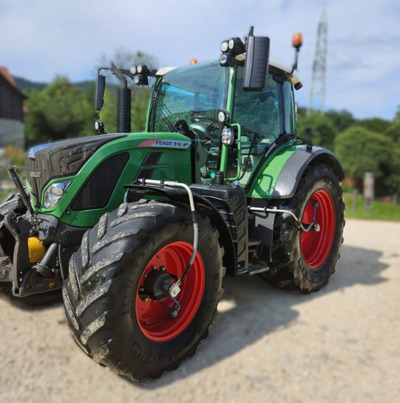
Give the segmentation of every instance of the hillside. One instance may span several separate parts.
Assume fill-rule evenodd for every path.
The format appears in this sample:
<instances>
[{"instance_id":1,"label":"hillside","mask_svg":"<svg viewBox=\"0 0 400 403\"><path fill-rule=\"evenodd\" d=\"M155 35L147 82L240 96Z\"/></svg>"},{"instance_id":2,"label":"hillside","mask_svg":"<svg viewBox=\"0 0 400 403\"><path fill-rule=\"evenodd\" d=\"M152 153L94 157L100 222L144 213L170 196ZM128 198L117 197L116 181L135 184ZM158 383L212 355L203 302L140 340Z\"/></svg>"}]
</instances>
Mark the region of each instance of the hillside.
<instances>
[{"instance_id":1,"label":"hillside","mask_svg":"<svg viewBox=\"0 0 400 403\"><path fill-rule=\"evenodd\" d=\"M25 90L29 92L29 91L36 90L40 91L44 89L49 83L37 82L31 81L21 77L13 76L15 77L13 77L19 90L21 91ZM75 86L79 88L83 91L85 91L91 86L92 82L90 81L80 81L82 82L71 83Z\"/></svg>"}]
</instances>

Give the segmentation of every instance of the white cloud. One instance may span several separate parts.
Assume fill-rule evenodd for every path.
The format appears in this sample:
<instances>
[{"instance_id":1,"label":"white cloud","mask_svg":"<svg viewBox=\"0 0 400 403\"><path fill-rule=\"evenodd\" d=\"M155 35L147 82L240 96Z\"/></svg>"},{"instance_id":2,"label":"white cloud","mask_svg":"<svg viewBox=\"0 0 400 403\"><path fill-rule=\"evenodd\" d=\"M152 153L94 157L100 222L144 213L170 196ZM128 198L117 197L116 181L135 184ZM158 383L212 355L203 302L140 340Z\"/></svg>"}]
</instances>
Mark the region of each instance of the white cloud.
<instances>
[{"instance_id":1,"label":"white cloud","mask_svg":"<svg viewBox=\"0 0 400 403\"><path fill-rule=\"evenodd\" d=\"M183 65L194 57L200 60L218 57L220 41L234 35L243 36L247 34L250 25L255 25L255 34L271 36L271 56L291 65L294 56L290 43L292 33L299 31L303 33L304 43L299 62L299 73L305 86L299 93L300 104L307 105L312 66L315 49L317 28L323 5L319 0L298 1L292 0L250 0L243 2L228 0L213 1L207 0L154 0L150 2L123 0L114 3L104 0L71 0L67 2L59 0L2 0L2 9L0 15L0 43L1 55L0 64L7 66L13 74L40 81L51 81L56 74L66 75L73 81L90 78L102 53L111 56L118 47L133 52L140 50L153 55L164 65ZM365 117L371 114L391 119L399 103L399 81L397 71L400 61L398 49L400 38L397 19L400 14L400 3L393 0L330 0L326 0L328 24L328 50L326 80L326 108L348 109L358 117ZM380 101L374 107L369 97Z\"/></svg>"}]
</instances>

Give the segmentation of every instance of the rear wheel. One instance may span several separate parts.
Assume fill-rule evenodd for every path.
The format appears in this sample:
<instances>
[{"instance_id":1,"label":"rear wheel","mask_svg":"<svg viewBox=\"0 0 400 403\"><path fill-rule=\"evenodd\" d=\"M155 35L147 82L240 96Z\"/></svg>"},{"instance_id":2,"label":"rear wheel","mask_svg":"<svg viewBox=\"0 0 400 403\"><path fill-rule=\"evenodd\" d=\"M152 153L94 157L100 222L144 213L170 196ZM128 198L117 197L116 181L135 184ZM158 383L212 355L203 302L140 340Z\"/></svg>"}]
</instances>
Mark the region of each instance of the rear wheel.
<instances>
[{"instance_id":1,"label":"rear wheel","mask_svg":"<svg viewBox=\"0 0 400 403\"><path fill-rule=\"evenodd\" d=\"M330 277L334 272L337 261L340 255L340 248L343 240L344 216L344 204L342 198L342 190L335 175L330 167L321 163L315 163L307 168L300 182L295 196L282 206L291 210L300 218L303 226L307 227L314 221L314 225L307 233L300 230L291 216L286 214L277 215L274 226L274 241L272 249L272 256L273 262L269 271L262 274L263 278L277 285L282 288L304 292L316 291L328 282Z\"/></svg>"},{"instance_id":2,"label":"rear wheel","mask_svg":"<svg viewBox=\"0 0 400 403\"><path fill-rule=\"evenodd\" d=\"M218 234L205 216L199 216L199 241L198 252L190 270L180 285L181 291L172 299L168 292L168 287L183 275L192 254L193 226L189 209L185 206L153 202L145 204L123 204L118 210L103 216L98 224L84 236L79 250L71 258L69 276L64 285L63 293L66 315L75 340L82 349L97 362L109 367L119 374L133 380L159 377L163 372L174 369L187 357L193 354L200 341L207 336L209 327L215 314L222 287L221 252L218 241Z\"/></svg>"}]
</instances>

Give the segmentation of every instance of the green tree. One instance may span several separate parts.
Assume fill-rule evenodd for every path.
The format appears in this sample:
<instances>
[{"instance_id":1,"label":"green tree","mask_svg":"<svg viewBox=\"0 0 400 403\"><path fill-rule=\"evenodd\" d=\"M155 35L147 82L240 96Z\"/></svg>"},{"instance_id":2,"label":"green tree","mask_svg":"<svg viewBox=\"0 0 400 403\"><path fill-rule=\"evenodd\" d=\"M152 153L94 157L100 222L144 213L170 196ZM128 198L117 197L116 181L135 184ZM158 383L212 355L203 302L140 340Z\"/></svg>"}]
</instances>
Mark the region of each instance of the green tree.
<instances>
[{"instance_id":1,"label":"green tree","mask_svg":"<svg viewBox=\"0 0 400 403\"><path fill-rule=\"evenodd\" d=\"M317 113L313 113L313 114L302 117L298 119L297 124L297 133L299 137L305 141L310 142L313 144L331 149L333 148L334 144L335 137L337 132L331 120L327 116Z\"/></svg>"},{"instance_id":2,"label":"green tree","mask_svg":"<svg viewBox=\"0 0 400 403\"><path fill-rule=\"evenodd\" d=\"M331 120L337 132L341 132L348 128L356 123L356 121L351 112L344 110L339 111L335 110L327 110L329 111L325 112L325 116Z\"/></svg>"},{"instance_id":3,"label":"green tree","mask_svg":"<svg viewBox=\"0 0 400 403\"><path fill-rule=\"evenodd\" d=\"M389 126L385 132L385 135L394 141L394 143L396 143L398 148L400 141L400 119L399 121L395 121Z\"/></svg>"},{"instance_id":4,"label":"green tree","mask_svg":"<svg viewBox=\"0 0 400 403\"><path fill-rule=\"evenodd\" d=\"M87 99L82 91L72 85L66 78L61 77L57 77L54 81L42 91L33 91L29 94L26 104L28 112L25 118L25 124L27 140L28 145L86 135L92 132L91 126L93 122L93 111Z\"/></svg>"},{"instance_id":5,"label":"green tree","mask_svg":"<svg viewBox=\"0 0 400 403\"><path fill-rule=\"evenodd\" d=\"M376 179L383 192L390 192L394 190L388 187L389 183L384 179L393 174L390 181L395 185L396 181L396 163L397 165L396 154L397 151L392 140L384 135L370 131L360 126L354 126L337 135L335 142L335 152L341 163L347 175L352 177L361 183L365 172L369 171L374 173Z\"/></svg>"},{"instance_id":6,"label":"green tree","mask_svg":"<svg viewBox=\"0 0 400 403\"><path fill-rule=\"evenodd\" d=\"M364 127L368 130L373 131L377 133L383 133L388 129L390 125L390 121L388 121L384 119L375 117L376 118L372 118L361 120L359 123L360 126Z\"/></svg>"},{"instance_id":7,"label":"green tree","mask_svg":"<svg viewBox=\"0 0 400 403\"><path fill-rule=\"evenodd\" d=\"M400 105L398 105L397 110L394 117L393 122L394 123L400 123Z\"/></svg>"},{"instance_id":8,"label":"green tree","mask_svg":"<svg viewBox=\"0 0 400 403\"><path fill-rule=\"evenodd\" d=\"M147 113L148 109L149 102L152 90L151 88L145 88L137 88L133 90L131 115L132 121L132 131L141 131L145 130L146 126Z\"/></svg>"}]
</instances>

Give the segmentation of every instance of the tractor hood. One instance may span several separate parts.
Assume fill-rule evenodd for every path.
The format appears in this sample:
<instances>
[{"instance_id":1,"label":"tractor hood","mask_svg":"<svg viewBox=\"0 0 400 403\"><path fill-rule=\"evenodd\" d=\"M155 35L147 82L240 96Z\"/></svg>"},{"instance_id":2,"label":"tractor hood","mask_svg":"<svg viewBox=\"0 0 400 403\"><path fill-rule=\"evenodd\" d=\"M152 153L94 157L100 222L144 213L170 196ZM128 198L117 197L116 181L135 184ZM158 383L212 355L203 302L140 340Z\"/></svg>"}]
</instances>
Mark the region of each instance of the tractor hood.
<instances>
[{"instance_id":1,"label":"tractor hood","mask_svg":"<svg viewBox=\"0 0 400 403\"><path fill-rule=\"evenodd\" d=\"M191 173L191 139L179 133L147 132L124 133L97 135L38 146L29 150L26 158L27 178L27 185L31 195L31 201L34 211L39 214L53 217L67 225L81 227L91 227L97 222L101 215L118 207L123 201L126 190L125 186L140 178L161 180L172 179L191 184Z\"/></svg>"},{"instance_id":2,"label":"tractor hood","mask_svg":"<svg viewBox=\"0 0 400 403\"><path fill-rule=\"evenodd\" d=\"M26 167L27 179L34 194L36 200L40 202L40 198L43 187L52 179L75 175L96 151L105 144L111 141L128 136L125 134L118 134L114 135L104 135L70 139L63 141L36 146L30 149L27 154L26 161Z\"/></svg>"}]
</instances>

